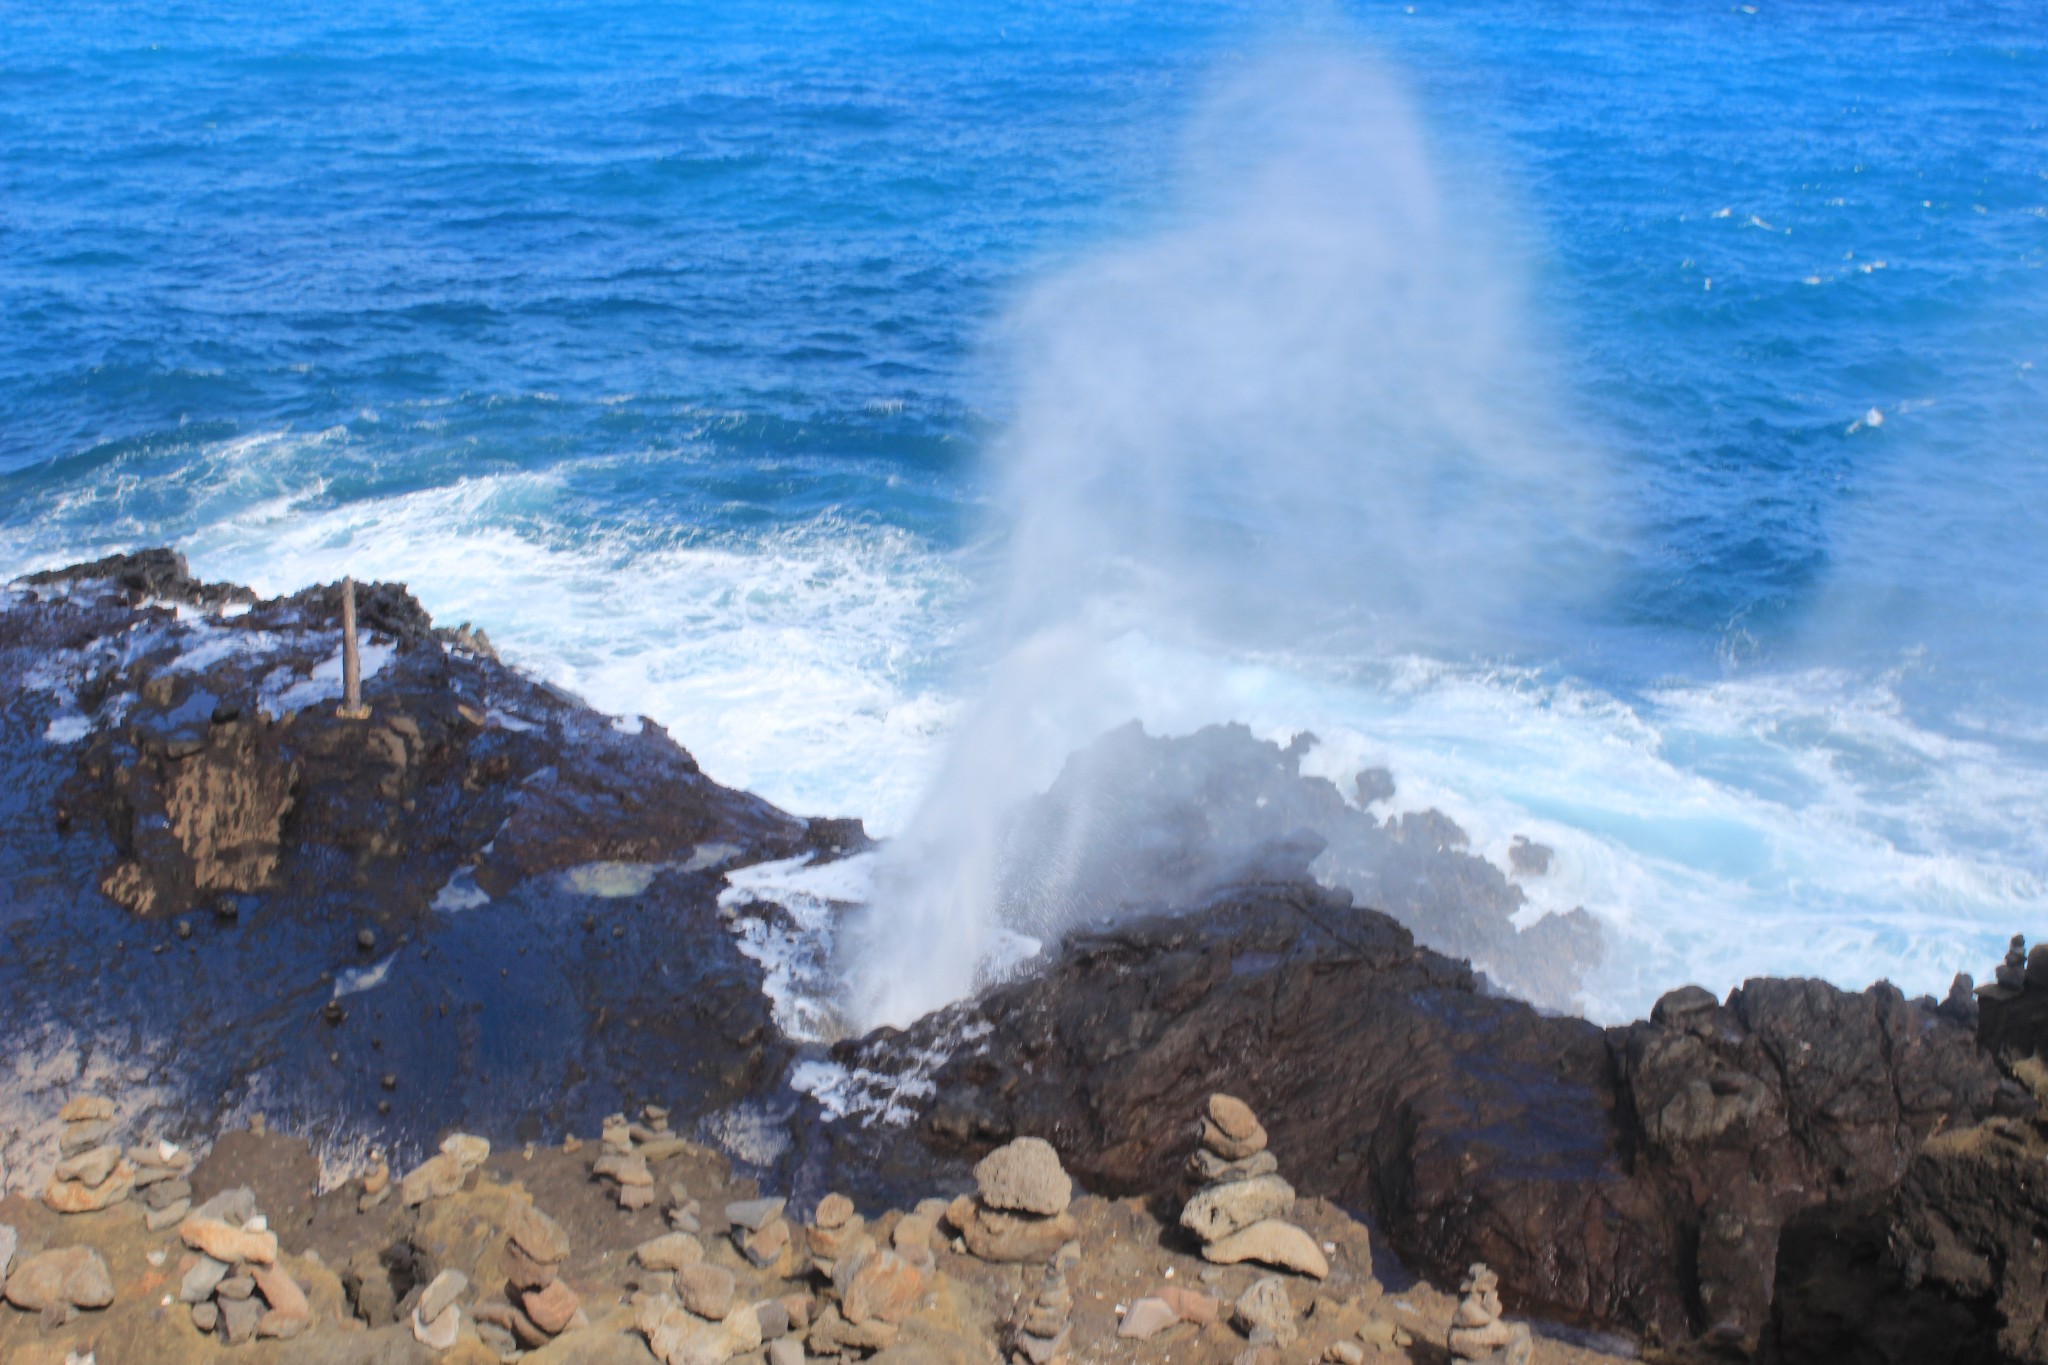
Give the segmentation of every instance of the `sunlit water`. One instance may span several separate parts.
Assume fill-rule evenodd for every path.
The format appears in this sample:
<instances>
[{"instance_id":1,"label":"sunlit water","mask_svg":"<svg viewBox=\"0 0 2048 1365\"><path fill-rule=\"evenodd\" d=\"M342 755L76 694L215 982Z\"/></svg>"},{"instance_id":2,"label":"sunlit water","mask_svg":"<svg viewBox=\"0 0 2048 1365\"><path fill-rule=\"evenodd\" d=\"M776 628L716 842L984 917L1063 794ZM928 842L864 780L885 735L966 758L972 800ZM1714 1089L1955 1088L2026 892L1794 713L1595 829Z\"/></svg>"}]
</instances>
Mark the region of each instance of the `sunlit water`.
<instances>
[{"instance_id":1,"label":"sunlit water","mask_svg":"<svg viewBox=\"0 0 2048 1365\"><path fill-rule=\"evenodd\" d=\"M1314 729L1317 772L1390 765L1404 805L1440 804L1496 856L1518 832L1558 847L1557 872L1529 886L1537 907L1586 905L1615 944L1587 1005L1604 1018L1640 1010L1669 985L1791 971L1938 991L2048 909L2048 533L2048 33L2034 4L1416 3L1298 11L1248 5L514 5L462 13L373 2L359 6L11 7L0 95L0 572L169 540L206 573L278 591L342 573L406 580L441 621L480 624L508 655L613 710L658 718L717 775L805 813L861 814L880 832L902 828L980 680L998 442L1019 397L991 335L1031 282L1169 218L1177 142L1202 94L1277 35L1356 46L1406 91L1441 173L1505 224L1496 245L1530 281L1522 329L1567 424L1615 473L1597 485L1607 570L1597 597L1482 647L1431 658L1348 639L1226 657L1138 633L1115 658L1132 709L1168 732L1232 715L1273 736Z\"/></svg>"}]
</instances>

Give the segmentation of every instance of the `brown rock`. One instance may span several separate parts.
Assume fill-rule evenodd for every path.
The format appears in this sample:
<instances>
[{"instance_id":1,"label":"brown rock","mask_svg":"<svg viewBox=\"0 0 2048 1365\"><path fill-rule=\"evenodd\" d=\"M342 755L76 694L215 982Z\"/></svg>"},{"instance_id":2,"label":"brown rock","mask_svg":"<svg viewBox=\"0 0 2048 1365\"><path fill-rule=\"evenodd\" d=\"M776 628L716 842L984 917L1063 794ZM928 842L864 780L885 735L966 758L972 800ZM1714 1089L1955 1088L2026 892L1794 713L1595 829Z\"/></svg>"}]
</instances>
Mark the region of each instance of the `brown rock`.
<instances>
[{"instance_id":1,"label":"brown rock","mask_svg":"<svg viewBox=\"0 0 2048 1365\"><path fill-rule=\"evenodd\" d=\"M106 1264L98 1252L83 1246L44 1251L21 1259L7 1278L4 1291L6 1301L26 1311L63 1313L73 1309L100 1309L113 1302L114 1286Z\"/></svg>"},{"instance_id":2,"label":"brown rock","mask_svg":"<svg viewBox=\"0 0 2048 1365\"><path fill-rule=\"evenodd\" d=\"M843 1226L856 1216L855 1207L850 1199L841 1194L831 1193L820 1200L814 1215L813 1224L818 1229L835 1229Z\"/></svg>"},{"instance_id":3,"label":"brown rock","mask_svg":"<svg viewBox=\"0 0 2048 1365\"><path fill-rule=\"evenodd\" d=\"M1266 1149L1268 1139L1264 1127L1257 1127L1249 1138L1241 1139L1233 1138L1206 1116L1201 1125L1201 1142L1206 1149L1227 1161L1237 1161L1253 1157Z\"/></svg>"},{"instance_id":4,"label":"brown rock","mask_svg":"<svg viewBox=\"0 0 2048 1365\"><path fill-rule=\"evenodd\" d=\"M661 1272L672 1272L704 1260L704 1248L697 1238L687 1233L672 1232L643 1243L633 1253L634 1259L646 1269Z\"/></svg>"},{"instance_id":5,"label":"brown rock","mask_svg":"<svg viewBox=\"0 0 2048 1365\"><path fill-rule=\"evenodd\" d=\"M113 1119L115 1111L112 1101L103 1096L76 1096L65 1103L59 1110L58 1119L66 1124L91 1121L107 1121Z\"/></svg>"},{"instance_id":6,"label":"brown rock","mask_svg":"<svg viewBox=\"0 0 2048 1365\"><path fill-rule=\"evenodd\" d=\"M256 1288L268 1306L268 1311L258 1320L256 1331L258 1336L285 1339L294 1338L311 1324L311 1308L305 1295L291 1275L279 1266L255 1266L251 1272Z\"/></svg>"},{"instance_id":7,"label":"brown rock","mask_svg":"<svg viewBox=\"0 0 2048 1365\"><path fill-rule=\"evenodd\" d=\"M834 1305L827 1305L814 1322L807 1336L807 1345L813 1355L842 1355L850 1351L869 1352L882 1350L894 1344L900 1331L897 1325L876 1320L857 1325L849 1323Z\"/></svg>"},{"instance_id":8,"label":"brown rock","mask_svg":"<svg viewBox=\"0 0 2048 1365\"><path fill-rule=\"evenodd\" d=\"M568 1257L570 1244L566 1233L556 1221L532 1205L521 1205L507 1221L508 1238L526 1252L533 1261L547 1265L558 1265Z\"/></svg>"},{"instance_id":9,"label":"brown rock","mask_svg":"<svg viewBox=\"0 0 2048 1365\"><path fill-rule=\"evenodd\" d=\"M948 1207L947 1220L959 1230L971 1253L984 1261L1007 1263L1045 1262L1051 1260L1060 1247L1077 1236L1077 1225L1069 1213L1050 1218L1035 1218L983 1207L964 1195Z\"/></svg>"},{"instance_id":10,"label":"brown rock","mask_svg":"<svg viewBox=\"0 0 2048 1365\"><path fill-rule=\"evenodd\" d=\"M725 1268L708 1264L694 1263L680 1267L675 1276L676 1289L683 1307L700 1317L720 1322L731 1312L736 1286L734 1274Z\"/></svg>"},{"instance_id":11,"label":"brown rock","mask_svg":"<svg viewBox=\"0 0 2048 1365\"><path fill-rule=\"evenodd\" d=\"M556 1280L559 1268L557 1264L536 1262L517 1242L508 1240L501 1257L501 1266L509 1284L516 1290L538 1289Z\"/></svg>"},{"instance_id":12,"label":"brown rock","mask_svg":"<svg viewBox=\"0 0 2048 1365\"><path fill-rule=\"evenodd\" d=\"M1144 1297L1131 1303L1119 1325L1117 1333L1119 1338L1145 1340L1179 1323L1181 1319L1173 1307L1163 1299L1156 1297Z\"/></svg>"},{"instance_id":13,"label":"brown rock","mask_svg":"<svg viewBox=\"0 0 2048 1365\"><path fill-rule=\"evenodd\" d=\"M1260 1123L1251 1108L1241 1100L1223 1093L1214 1093L1209 1098L1207 1105L1207 1116L1226 1136L1235 1141L1249 1141L1262 1131Z\"/></svg>"},{"instance_id":14,"label":"brown rock","mask_svg":"<svg viewBox=\"0 0 2048 1365\"><path fill-rule=\"evenodd\" d=\"M527 1315L535 1325L551 1336L558 1335L566 1329L580 1306L580 1299L563 1281L556 1279L545 1286L527 1291L522 1295L522 1303Z\"/></svg>"},{"instance_id":15,"label":"brown rock","mask_svg":"<svg viewBox=\"0 0 2048 1365\"><path fill-rule=\"evenodd\" d=\"M900 1324L908 1319L922 1295L925 1283L924 1273L895 1252L884 1250L861 1257L841 1294L841 1312L847 1321L856 1326L872 1320Z\"/></svg>"},{"instance_id":16,"label":"brown rock","mask_svg":"<svg viewBox=\"0 0 2048 1365\"><path fill-rule=\"evenodd\" d=\"M1159 1291L1158 1297L1172 1307L1180 1320L1202 1326L1206 1326L1218 1320L1221 1302L1214 1296L1178 1286L1170 1286Z\"/></svg>"},{"instance_id":17,"label":"brown rock","mask_svg":"<svg viewBox=\"0 0 2048 1365\"><path fill-rule=\"evenodd\" d=\"M124 1157L119 1144L108 1143L86 1150L60 1161L54 1169L53 1180L75 1182L90 1186L97 1186L104 1183Z\"/></svg>"},{"instance_id":18,"label":"brown rock","mask_svg":"<svg viewBox=\"0 0 2048 1365\"><path fill-rule=\"evenodd\" d=\"M123 1161L99 1184L87 1185L74 1181L54 1181L44 1192L44 1204L55 1212L62 1214L76 1214L99 1211L127 1197L133 1187L133 1169Z\"/></svg>"},{"instance_id":19,"label":"brown rock","mask_svg":"<svg viewBox=\"0 0 2048 1365\"><path fill-rule=\"evenodd\" d=\"M1045 1216L1063 1214L1072 1200L1072 1184L1054 1148L1041 1138L1021 1137L990 1153L977 1164L974 1172L982 1205L987 1208Z\"/></svg>"},{"instance_id":20,"label":"brown rock","mask_svg":"<svg viewBox=\"0 0 2048 1365\"><path fill-rule=\"evenodd\" d=\"M404 1177L400 1186L401 1201L405 1207L417 1207L432 1199L447 1198L459 1192L468 1173L457 1159L444 1151L429 1158Z\"/></svg>"},{"instance_id":21,"label":"brown rock","mask_svg":"<svg viewBox=\"0 0 2048 1365\"><path fill-rule=\"evenodd\" d=\"M227 1264L245 1263L267 1265L275 1261L277 1253L277 1237L269 1231L247 1232L216 1219L196 1217L187 1218L178 1228L179 1237L188 1247Z\"/></svg>"},{"instance_id":22,"label":"brown rock","mask_svg":"<svg viewBox=\"0 0 2048 1365\"><path fill-rule=\"evenodd\" d=\"M1181 1224L1206 1242L1213 1242L1268 1219L1283 1217L1292 1210L1295 1200L1294 1187L1277 1175L1264 1175L1249 1179L1229 1182L1205 1188L1187 1202L1180 1219Z\"/></svg>"},{"instance_id":23,"label":"brown rock","mask_svg":"<svg viewBox=\"0 0 2048 1365\"><path fill-rule=\"evenodd\" d=\"M1327 1258L1313 1238L1301 1229L1283 1221L1274 1219L1263 1221L1204 1247L1203 1254L1206 1259L1223 1265L1253 1261L1276 1268L1290 1270L1319 1279L1327 1278L1329 1271Z\"/></svg>"}]
</instances>

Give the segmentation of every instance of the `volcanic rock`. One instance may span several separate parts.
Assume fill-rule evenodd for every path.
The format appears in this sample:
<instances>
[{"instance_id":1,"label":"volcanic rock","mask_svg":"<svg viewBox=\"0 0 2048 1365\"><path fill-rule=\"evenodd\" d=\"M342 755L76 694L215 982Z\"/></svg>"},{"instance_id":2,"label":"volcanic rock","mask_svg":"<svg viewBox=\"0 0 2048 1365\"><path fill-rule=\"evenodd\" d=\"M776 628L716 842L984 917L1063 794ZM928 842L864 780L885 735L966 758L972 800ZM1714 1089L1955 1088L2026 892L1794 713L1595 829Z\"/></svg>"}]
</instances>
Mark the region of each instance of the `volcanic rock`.
<instances>
[{"instance_id":1,"label":"volcanic rock","mask_svg":"<svg viewBox=\"0 0 2048 1365\"><path fill-rule=\"evenodd\" d=\"M974 1173L980 1200L984 1207L1043 1216L1063 1214L1072 1200L1072 1183L1050 1144L1036 1137L1021 1137L989 1154L976 1165Z\"/></svg>"},{"instance_id":2,"label":"volcanic rock","mask_svg":"<svg viewBox=\"0 0 2048 1365\"><path fill-rule=\"evenodd\" d=\"M1173 1307L1163 1299L1155 1297L1145 1297L1136 1300L1130 1305L1119 1324L1117 1335L1121 1338L1144 1340L1179 1323L1180 1317Z\"/></svg>"},{"instance_id":3,"label":"volcanic rock","mask_svg":"<svg viewBox=\"0 0 2048 1365\"><path fill-rule=\"evenodd\" d=\"M683 1307L697 1316L713 1321L722 1321L731 1311L736 1290L736 1281L732 1272L722 1267L700 1263L690 1263L678 1268L675 1277L676 1291Z\"/></svg>"},{"instance_id":4,"label":"volcanic rock","mask_svg":"<svg viewBox=\"0 0 2048 1365\"><path fill-rule=\"evenodd\" d=\"M634 1251L634 1258L646 1269L662 1272L672 1272L704 1260L704 1248L697 1238L687 1233L672 1232L643 1243Z\"/></svg>"},{"instance_id":5,"label":"volcanic rock","mask_svg":"<svg viewBox=\"0 0 2048 1365\"><path fill-rule=\"evenodd\" d=\"M106 1263L96 1250L76 1246L46 1251L22 1258L5 1280L4 1297L8 1303L27 1311L62 1315L76 1309L102 1309L113 1301L114 1285Z\"/></svg>"},{"instance_id":6,"label":"volcanic rock","mask_svg":"<svg viewBox=\"0 0 2048 1365\"><path fill-rule=\"evenodd\" d=\"M268 1231L247 1231L196 1211L178 1227L179 1238L190 1248L225 1263L271 1264L275 1261L278 1247L276 1235Z\"/></svg>"},{"instance_id":7,"label":"volcanic rock","mask_svg":"<svg viewBox=\"0 0 2048 1365\"><path fill-rule=\"evenodd\" d=\"M521 1300L528 1318L543 1332L551 1336L558 1335L566 1330L580 1307L579 1297L559 1278L542 1287L525 1291Z\"/></svg>"},{"instance_id":8,"label":"volcanic rock","mask_svg":"<svg viewBox=\"0 0 2048 1365\"><path fill-rule=\"evenodd\" d=\"M1254 1344L1258 1344L1257 1332L1269 1333L1271 1342L1283 1348L1292 1345L1299 1335L1298 1315L1288 1295L1285 1282L1273 1275L1256 1280L1234 1304L1234 1316L1248 1333L1254 1334Z\"/></svg>"}]
</instances>

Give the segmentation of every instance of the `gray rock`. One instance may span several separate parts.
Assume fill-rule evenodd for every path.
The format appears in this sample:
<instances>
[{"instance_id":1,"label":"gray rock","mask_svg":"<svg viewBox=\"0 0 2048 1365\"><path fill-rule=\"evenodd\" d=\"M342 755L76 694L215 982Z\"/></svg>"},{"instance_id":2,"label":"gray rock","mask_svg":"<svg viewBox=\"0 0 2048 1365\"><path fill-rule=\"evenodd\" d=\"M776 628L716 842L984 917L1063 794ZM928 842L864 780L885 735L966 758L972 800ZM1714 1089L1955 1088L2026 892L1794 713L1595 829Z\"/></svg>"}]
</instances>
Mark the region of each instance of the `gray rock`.
<instances>
[{"instance_id":1,"label":"gray rock","mask_svg":"<svg viewBox=\"0 0 2048 1365\"><path fill-rule=\"evenodd\" d=\"M217 1287L226 1276L230 1267L224 1263L203 1254L198 1254L198 1263L182 1278L179 1294L180 1300L191 1305L211 1299Z\"/></svg>"},{"instance_id":2,"label":"gray rock","mask_svg":"<svg viewBox=\"0 0 2048 1365\"><path fill-rule=\"evenodd\" d=\"M153 1232L161 1232L177 1226L190 1211L190 1200L180 1200L161 1209L150 1208L145 1214L145 1225L147 1230Z\"/></svg>"},{"instance_id":3,"label":"gray rock","mask_svg":"<svg viewBox=\"0 0 2048 1365\"><path fill-rule=\"evenodd\" d=\"M217 1305L209 1299L191 1305L190 1309L194 1326L202 1333L211 1334L219 1323L220 1311Z\"/></svg>"},{"instance_id":4,"label":"gray rock","mask_svg":"<svg viewBox=\"0 0 2048 1365\"><path fill-rule=\"evenodd\" d=\"M1284 1282L1278 1276L1266 1276L1255 1282L1235 1303L1235 1314L1239 1322L1249 1333L1264 1329L1270 1332L1275 1343L1284 1349L1293 1344L1299 1335L1297 1316Z\"/></svg>"},{"instance_id":5,"label":"gray rock","mask_svg":"<svg viewBox=\"0 0 2048 1365\"><path fill-rule=\"evenodd\" d=\"M439 1316L431 1320L424 1320L416 1308L412 1316L412 1329L416 1340L436 1351L446 1351L453 1347L458 1337L461 1319L460 1309L451 1303L443 1309Z\"/></svg>"},{"instance_id":6,"label":"gray rock","mask_svg":"<svg viewBox=\"0 0 2048 1365\"><path fill-rule=\"evenodd\" d=\"M1206 1242L1217 1241L1267 1219L1283 1217L1291 1211L1296 1197L1293 1187L1279 1175L1270 1174L1221 1184L1203 1189L1188 1201L1181 1216L1181 1224Z\"/></svg>"},{"instance_id":7,"label":"gray rock","mask_svg":"<svg viewBox=\"0 0 2048 1365\"><path fill-rule=\"evenodd\" d=\"M422 1295L418 1308L419 1317L429 1323L435 1322L469 1287L469 1279L463 1272L451 1268L442 1270L428 1286Z\"/></svg>"},{"instance_id":8,"label":"gray rock","mask_svg":"<svg viewBox=\"0 0 2048 1365\"><path fill-rule=\"evenodd\" d=\"M802 1342L794 1337L785 1336L770 1342L767 1349L768 1365L805 1365L805 1352Z\"/></svg>"},{"instance_id":9,"label":"gray rock","mask_svg":"<svg viewBox=\"0 0 2048 1365\"><path fill-rule=\"evenodd\" d=\"M60 1156L68 1158L101 1145L113 1134L114 1126L110 1121L93 1120L67 1124L60 1134L59 1145Z\"/></svg>"},{"instance_id":10,"label":"gray rock","mask_svg":"<svg viewBox=\"0 0 2048 1365\"><path fill-rule=\"evenodd\" d=\"M193 1212L193 1217L217 1219L233 1227L241 1227L258 1214L254 1192L247 1187L235 1187L221 1192L199 1205Z\"/></svg>"},{"instance_id":11,"label":"gray rock","mask_svg":"<svg viewBox=\"0 0 2048 1365\"><path fill-rule=\"evenodd\" d=\"M763 1198L730 1203L725 1206L727 1220L735 1226L757 1231L781 1216L786 1205L786 1200L781 1198Z\"/></svg>"},{"instance_id":12,"label":"gray rock","mask_svg":"<svg viewBox=\"0 0 2048 1365\"><path fill-rule=\"evenodd\" d=\"M1189 1170L1203 1184L1221 1184L1276 1173L1278 1169L1277 1157L1271 1151L1263 1151L1237 1161L1228 1161L1203 1148L1198 1148L1190 1159Z\"/></svg>"},{"instance_id":13,"label":"gray rock","mask_svg":"<svg viewBox=\"0 0 2048 1365\"><path fill-rule=\"evenodd\" d=\"M216 1301L220 1312L222 1332L229 1345L239 1345L253 1339L259 1322L266 1310L263 1304L251 1298L223 1298Z\"/></svg>"},{"instance_id":14,"label":"gray rock","mask_svg":"<svg viewBox=\"0 0 2048 1365\"><path fill-rule=\"evenodd\" d=\"M167 1208L182 1201L189 1202L193 1189L188 1181L176 1178L156 1182L148 1187L143 1201L147 1207L154 1209Z\"/></svg>"},{"instance_id":15,"label":"gray rock","mask_svg":"<svg viewBox=\"0 0 2048 1365\"><path fill-rule=\"evenodd\" d=\"M1021 1137L992 1152L978 1163L974 1173L982 1202L990 1207L1042 1216L1053 1216L1064 1212L1072 1200L1072 1183L1050 1144L1037 1137Z\"/></svg>"}]
</instances>

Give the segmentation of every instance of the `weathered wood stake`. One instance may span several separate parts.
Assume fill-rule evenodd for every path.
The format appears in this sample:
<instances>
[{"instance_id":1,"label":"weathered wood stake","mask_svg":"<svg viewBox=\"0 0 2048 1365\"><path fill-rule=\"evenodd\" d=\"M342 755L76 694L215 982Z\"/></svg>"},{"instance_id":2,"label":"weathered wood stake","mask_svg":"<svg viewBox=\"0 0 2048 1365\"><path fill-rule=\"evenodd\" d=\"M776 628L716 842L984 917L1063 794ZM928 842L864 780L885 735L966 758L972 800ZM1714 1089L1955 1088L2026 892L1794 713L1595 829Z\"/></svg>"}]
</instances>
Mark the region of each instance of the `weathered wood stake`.
<instances>
[{"instance_id":1,"label":"weathered wood stake","mask_svg":"<svg viewBox=\"0 0 2048 1365\"><path fill-rule=\"evenodd\" d=\"M361 700L361 678L355 600L355 587L352 576L343 579L341 600L344 700L337 714L344 719L366 719L369 713Z\"/></svg>"}]
</instances>

